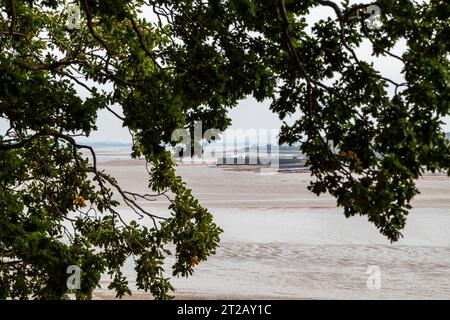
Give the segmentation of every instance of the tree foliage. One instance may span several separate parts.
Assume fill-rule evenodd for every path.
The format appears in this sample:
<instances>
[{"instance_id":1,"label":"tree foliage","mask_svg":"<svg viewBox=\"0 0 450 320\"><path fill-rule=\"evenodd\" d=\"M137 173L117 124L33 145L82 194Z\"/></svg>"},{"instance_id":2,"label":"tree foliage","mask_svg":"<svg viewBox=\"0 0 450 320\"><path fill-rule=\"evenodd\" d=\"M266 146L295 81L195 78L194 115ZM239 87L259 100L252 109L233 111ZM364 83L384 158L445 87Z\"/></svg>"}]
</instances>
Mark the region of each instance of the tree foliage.
<instances>
[{"instance_id":1,"label":"tree foliage","mask_svg":"<svg viewBox=\"0 0 450 320\"><path fill-rule=\"evenodd\" d=\"M0 139L0 298L31 298L58 299L68 293L66 269L73 264L82 269L82 288L75 292L78 298L90 298L102 274L107 272L113 280L110 286L120 297L130 292L122 270L125 260L131 256L135 258L138 288L167 299L172 288L163 266L166 257L174 253L173 275L189 276L196 264L215 252L221 230L214 224L210 213L200 205L174 170L175 163L166 147L175 128L193 128L194 121L201 120L204 128L226 129L230 122L226 112L250 94L260 101L271 99L271 109L283 120L294 114L294 123L285 122L280 133L280 143L302 142L301 149L308 157L312 173L316 178L309 188L318 195L328 192L335 197L347 216L364 215L391 241L398 240L404 227L411 201L418 191L414 182L427 170L443 170L450 173L450 145L440 127L444 116L449 115L449 88L450 6L447 1L380 0L370 4L354 4L324 0L226 0L195 1L157 0L78 0L81 11L80 29L66 28L70 13L61 0L36 1L2 0L0 10L0 117L6 119L10 128ZM95 128L96 115L105 108L121 119L133 136L133 156L146 158L149 171L149 188L156 194L140 195L127 192L107 173L98 169L93 148L78 144L74 136L90 134ZM390 58L402 65L402 82L387 78L373 64L358 55L358 47L368 43L374 56ZM171 214L168 218L158 217L140 206L136 200L151 200L154 196L168 197ZM127 204L138 217L147 217L150 224L124 221L117 209L119 202ZM380 26L368 28L369 5L381 8ZM329 18L312 23L306 17L319 7L329 11ZM400 56L391 52L400 42L407 48ZM89 161L81 155L81 148L93 154ZM144 19L142 12L151 14L153 19ZM112 197L113 193L120 194L120 201ZM115 111L119 105L124 114Z\"/></svg>"}]
</instances>

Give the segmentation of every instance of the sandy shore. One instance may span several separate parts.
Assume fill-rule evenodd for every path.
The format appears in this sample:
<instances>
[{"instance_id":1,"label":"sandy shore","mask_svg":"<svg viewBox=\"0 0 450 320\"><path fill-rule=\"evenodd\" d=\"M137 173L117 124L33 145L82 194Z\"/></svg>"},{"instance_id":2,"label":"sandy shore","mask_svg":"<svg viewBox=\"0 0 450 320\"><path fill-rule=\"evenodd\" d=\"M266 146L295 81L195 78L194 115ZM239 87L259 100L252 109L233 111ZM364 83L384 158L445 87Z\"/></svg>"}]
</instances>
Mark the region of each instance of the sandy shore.
<instances>
[{"instance_id":1,"label":"sandy shore","mask_svg":"<svg viewBox=\"0 0 450 320\"><path fill-rule=\"evenodd\" d=\"M417 183L421 193L414 201L404 238L394 245L379 235L375 228L362 217L346 219L331 196L317 197L306 189L311 179L309 173L285 173L266 175L250 170L234 170L230 168L207 165L182 165L176 170L186 181L196 197L213 213L215 220L224 230L220 248L216 255L200 265L194 275L187 279L173 279L177 298L186 299L274 299L308 299L423 298L429 299L450 297L450 185L450 179L443 175L427 175ZM102 167L114 176L128 191L147 192L148 178L143 161L120 160L101 163ZM367 268L374 265L381 269L382 285L381 290L370 290L367 286ZM140 203L163 215L168 203L162 198L150 203ZM98 299L109 299L113 297L110 292L100 288L94 296ZM125 268L132 288L134 271L131 264ZM149 295L144 295L133 289L132 299L148 299ZM124 216L130 215L126 208L122 208ZM106 287L108 279L104 279L102 287Z\"/></svg>"},{"instance_id":2,"label":"sandy shore","mask_svg":"<svg viewBox=\"0 0 450 320\"><path fill-rule=\"evenodd\" d=\"M273 175L263 175L252 169L241 168L235 170L228 166L218 167L211 165L180 165L176 171L192 189L195 196L207 207L211 209L216 208L286 208L290 209L301 208L336 208L335 198L325 195L318 197L306 189L312 178L308 172L298 173L281 173ZM421 193L413 201L413 207L450 207L450 179L444 175L434 175L428 174L418 181L418 187ZM101 166L113 175L128 190L147 193L148 177L144 167L145 162L138 160L119 160L102 163ZM157 199L152 205L167 205L163 199Z\"/></svg>"}]
</instances>

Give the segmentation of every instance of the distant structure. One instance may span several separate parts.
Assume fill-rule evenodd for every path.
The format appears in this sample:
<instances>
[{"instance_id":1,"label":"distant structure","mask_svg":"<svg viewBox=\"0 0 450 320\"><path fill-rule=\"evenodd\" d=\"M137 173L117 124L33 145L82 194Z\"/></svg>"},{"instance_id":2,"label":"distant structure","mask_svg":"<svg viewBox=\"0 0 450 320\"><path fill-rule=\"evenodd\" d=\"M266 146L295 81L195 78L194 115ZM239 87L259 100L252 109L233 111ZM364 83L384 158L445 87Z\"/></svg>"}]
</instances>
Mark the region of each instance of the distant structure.
<instances>
[{"instance_id":1,"label":"distant structure","mask_svg":"<svg viewBox=\"0 0 450 320\"><path fill-rule=\"evenodd\" d=\"M229 156L225 157L219 158L217 162L217 166L230 165L253 165L262 166L269 165L273 162L271 158L249 157L232 157ZM281 158L277 160L279 165L280 169L296 168L301 167L305 167L306 159L292 158Z\"/></svg>"},{"instance_id":2,"label":"distant structure","mask_svg":"<svg viewBox=\"0 0 450 320\"><path fill-rule=\"evenodd\" d=\"M300 154L298 146L276 146L276 149L271 147L273 146L269 144L262 147L258 146L246 147L240 150L239 153L236 149L233 154L225 154L217 159L217 166L259 166L263 167L268 166L277 166L279 171L301 169L306 169L306 158Z\"/></svg>"}]
</instances>

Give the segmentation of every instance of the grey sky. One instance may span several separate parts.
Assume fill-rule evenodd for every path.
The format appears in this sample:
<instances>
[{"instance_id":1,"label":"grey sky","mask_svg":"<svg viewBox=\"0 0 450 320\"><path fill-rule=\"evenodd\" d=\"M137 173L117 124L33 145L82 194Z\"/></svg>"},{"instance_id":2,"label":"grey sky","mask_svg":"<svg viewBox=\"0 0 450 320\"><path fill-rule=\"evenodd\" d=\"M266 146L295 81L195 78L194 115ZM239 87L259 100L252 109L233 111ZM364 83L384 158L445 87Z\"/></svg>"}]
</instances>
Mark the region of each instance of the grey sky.
<instances>
[{"instance_id":1,"label":"grey sky","mask_svg":"<svg viewBox=\"0 0 450 320\"><path fill-rule=\"evenodd\" d=\"M231 110L229 114L232 119L232 124L231 129L254 129L258 130L265 129L280 129L281 122L276 115L269 110L270 101L259 103L252 98L247 98L240 102L238 106ZM92 133L88 140L92 141L130 142L130 135L127 129L122 128L122 122L109 112L105 110L100 112L99 111L97 125L98 131ZM371 45L366 41L361 47L356 50L359 56L367 61L372 61L381 73L385 76L399 82L403 80L401 72L402 64L392 58L388 57L377 58L371 57ZM310 25L319 20L330 16L334 17L334 13L331 8L318 7L312 10L307 19ZM405 43L401 43L395 48L394 53L401 54L405 49ZM450 131L450 117L443 119L446 123L443 128L446 131ZM2 133L7 127L7 123L0 118L0 128ZM143 14L147 19L152 20L152 13L148 10L144 10ZM80 89L80 95L85 96L84 89ZM350 2L371 2L366 0L360 1L354 0ZM291 120L293 120L300 115L295 114ZM120 113L117 106L114 109Z\"/></svg>"},{"instance_id":2,"label":"grey sky","mask_svg":"<svg viewBox=\"0 0 450 320\"><path fill-rule=\"evenodd\" d=\"M254 99L250 97L240 102L237 106L229 112L232 122L231 129L251 129L262 130L279 129L282 123L278 116L272 113L269 109L270 101L259 103ZM117 141L128 142L130 138L128 130L121 128L121 122L107 112L102 112L99 114L98 125L99 131L94 133L91 138L93 140ZM371 44L366 40L361 47L355 50L362 59L373 62L376 68L380 71L383 76L390 78L395 81L400 82L404 80L401 73L402 69L402 64L390 57L384 57L376 58L371 56ZM307 19L310 27L316 22L329 16L335 17L334 11L330 8L318 7L311 11ZM400 42L392 52L401 55L406 47L405 42ZM443 128L446 131L450 131L450 116L442 120L446 123ZM142 15L148 19L153 21L151 12L144 10ZM351 3L370 3L370 0L366 0L358 1L352 0ZM290 122L300 115L295 114Z\"/></svg>"},{"instance_id":3,"label":"grey sky","mask_svg":"<svg viewBox=\"0 0 450 320\"><path fill-rule=\"evenodd\" d=\"M262 130L279 129L282 122L269 109L269 102L257 103L252 97L244 100L235 108L230 111L230 116L232 120L232 124L231 129L251 129ZM97 124L99 130L93 133L89 139L93 141L127 142L130 142L130 135L127 129L123 128L120 120L119 120L107 111L100 111ZM445 131L450 132L450 118L447 116L444 128Z\"/></svg>"},{"instance_id":4,"label":"grey sky","mask_svg":"<svg viewBox=\"0 0 450 320\"><path fill-rule=\"evenodd\" d=\"M251 129L262 130L279 129L282 123L278 116L272 113L269 109L270 101L259 103L253 98L247 98L240 102L238 106L231 110L229 114L232 120L231 129ZM404 80L402 74L402 64L393 58L389 57L371 57L371 51L372 49L370 44L367 40L358 48L355 51L361 58L374 63L375 67L380 71L382 75L400 83ZM93 140L106 140L126 142L130 139L129 132L125 129L120 129L121 123L107 112L101 112L99 115L98 125L99 131L94 133L91 138ZM312 10L310 14L307 18L310 26L316 22L329 16L334 17L334 11L330 8L319 7ZM401 55L406 48L405 42L400 42L391 52ZM446 131L450 131L450 116L442 120L446 123L443 128ZM364 0L362 1L352 1L350 2L369 3L370 1ZM287 122L291 122L300 114L296 114ZM146 18L151 19L151 15L146 15L145 10L143 14Z\"/></svg>"}]
</instances>

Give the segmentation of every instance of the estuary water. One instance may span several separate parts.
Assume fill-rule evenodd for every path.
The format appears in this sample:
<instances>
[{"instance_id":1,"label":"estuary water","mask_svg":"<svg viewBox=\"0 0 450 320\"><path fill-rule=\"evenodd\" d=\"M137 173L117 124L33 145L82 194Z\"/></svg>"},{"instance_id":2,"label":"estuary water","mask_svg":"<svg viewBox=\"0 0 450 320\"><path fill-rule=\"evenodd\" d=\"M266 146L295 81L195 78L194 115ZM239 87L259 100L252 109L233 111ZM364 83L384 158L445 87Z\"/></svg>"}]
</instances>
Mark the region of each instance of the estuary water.
<instances>
[{"instance_id":1,"label":"estuary water","mask_svg":"<svg viewBox=\"0 0 450 320\"><path fill-rule=\"evenodd\" d=\"M187 298L206 298L337 299L448 299L450 294L450 215L447 209L421 208L412 211L405 233L405 237L396 244L392 244L378 234L377 230L362 217L347 219L337 210L327 208L292 212L288 210L219 210L214 213L215 220L224 230L218 253L198 266L194 275L188 278L174 278L173 283L177 289L175 296ZM126 274L132 278L135 274L130 260L126 267ZM131 288L137 293L132 279ZM374 283L373 276L380 276ZM108 280L105 276L104 281L105 287Z\"/></svg>"}]
</instances>

